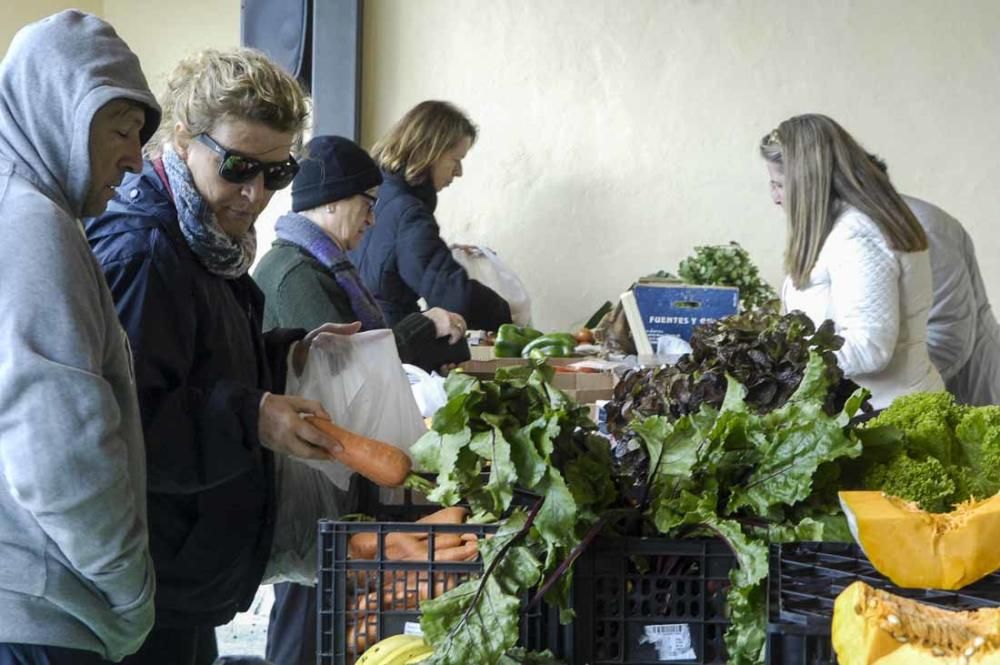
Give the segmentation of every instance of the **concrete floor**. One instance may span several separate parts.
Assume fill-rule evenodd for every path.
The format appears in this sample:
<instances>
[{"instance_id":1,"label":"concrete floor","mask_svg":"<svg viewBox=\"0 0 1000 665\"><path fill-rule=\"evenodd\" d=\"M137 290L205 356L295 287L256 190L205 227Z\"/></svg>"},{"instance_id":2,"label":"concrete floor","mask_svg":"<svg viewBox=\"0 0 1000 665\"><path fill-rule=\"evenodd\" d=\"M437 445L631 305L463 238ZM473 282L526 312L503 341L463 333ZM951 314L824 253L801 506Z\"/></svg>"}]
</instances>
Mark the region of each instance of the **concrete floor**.
<instances>
[{"instance_id":1,"label":"concrete floor","mask_svg":"<svg viewBox=\"0 0 1000 665\"><path fill-rule=\"evenodd\" d=\"M228 625L216 628L219 656L236 655L264 657L265 653L267 628L269 615L274 599L272 586L268 585L259 588L251 607L247 612L239 614Z\"/></svg>"}]
</instances>

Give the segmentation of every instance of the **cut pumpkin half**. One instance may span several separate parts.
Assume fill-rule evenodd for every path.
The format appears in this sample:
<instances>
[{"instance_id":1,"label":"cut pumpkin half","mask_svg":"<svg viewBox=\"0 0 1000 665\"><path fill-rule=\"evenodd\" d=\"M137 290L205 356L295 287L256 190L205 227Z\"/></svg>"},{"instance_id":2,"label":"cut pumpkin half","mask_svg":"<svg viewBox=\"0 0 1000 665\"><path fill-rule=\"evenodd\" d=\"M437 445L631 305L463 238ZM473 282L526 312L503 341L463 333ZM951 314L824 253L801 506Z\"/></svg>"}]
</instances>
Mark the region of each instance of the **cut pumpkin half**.
<instances>
[{"instance_id":1,"label":"cut pumpkin half","mask_svg":"<svg viewBox=\"0 0 1000 665\"><path fill-rule=\"evenodd\" d=\"M1000 494L984 501L963 503L950 513L926 513L915 504L877 491L839 492L840 501L855 539L875 568L900 587L956 590L976 581L1000 568Z\"/></svg>"},{"instance_id":2,"label":"cut pumpkin half","mask_svg":"<svg viewBox=\"0 0 1000 665\"><path fill-rule=\"evenodd\" d=\"M948 611L877 590L859 581L852 584L839 595L835 603L832 627L832 641L840 665L1000 665L1000 608L971 611Z\"/></svg>"}]
</instances>

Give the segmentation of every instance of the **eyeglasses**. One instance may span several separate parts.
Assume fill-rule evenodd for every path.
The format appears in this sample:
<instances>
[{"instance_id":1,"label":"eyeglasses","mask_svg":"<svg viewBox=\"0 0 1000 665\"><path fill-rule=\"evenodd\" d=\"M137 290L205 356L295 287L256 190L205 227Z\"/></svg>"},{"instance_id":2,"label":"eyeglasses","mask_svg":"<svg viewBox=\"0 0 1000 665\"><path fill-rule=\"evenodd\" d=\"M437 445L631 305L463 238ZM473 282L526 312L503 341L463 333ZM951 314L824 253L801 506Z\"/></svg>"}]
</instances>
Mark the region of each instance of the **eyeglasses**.
<instances>
[{"instance_id":1,"label":"eyeglasses","mask_svg":"<svg viewBox=\"0 0 1000 665\"><path fill-rule=\"evenodd\" d=\"M226 181L237 184L248 182L259 173L263 173L264 186L269 190L275 191L285 188L291 184L299 170L299 166L296 160L290 156L286 160L274 162L266 162L239 154L223 147L208 135L203 133L195 136L194 139L211 149L221 157L218 173Z\"/></svg>"},{"instance_id":2,"label":"eyeglasses","mask_svg":"<svg viewBox=\"0 0 1000 665\"><path fill-rule=\"evenodd\" d=\"M374 209L376 205L377 201L377 197L371 195L363 191L360 196L364 197L368 202L368 207L369 213L374 214Z\"/></svg>"}]
</instances>

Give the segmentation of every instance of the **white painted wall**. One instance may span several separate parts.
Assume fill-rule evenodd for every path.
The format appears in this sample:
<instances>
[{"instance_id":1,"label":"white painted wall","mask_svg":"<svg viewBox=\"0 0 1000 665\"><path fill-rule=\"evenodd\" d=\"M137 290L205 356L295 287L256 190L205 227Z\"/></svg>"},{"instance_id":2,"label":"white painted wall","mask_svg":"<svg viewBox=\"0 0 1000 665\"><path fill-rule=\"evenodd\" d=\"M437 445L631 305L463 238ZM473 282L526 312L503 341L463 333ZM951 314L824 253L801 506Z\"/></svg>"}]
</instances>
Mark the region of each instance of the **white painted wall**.
<instances>
[{"instance_id":1,"label":"white painted wall","mask_svg":"<svg viewBox=\"0 0 1000 665\"><path fill-rule=\"evenodd\" d=\"M65 0L3 0L3 4L0 10L0 49L5 52L11 40L19 29L30 23L49 15L70 8L75 8L100 15L102 11L102 0L79 0L72 2Z\"/></svg>"},{"instance_id":2,"label":"white painted wall","mask_svg":"<svg viewBox=\"0 0 1000 665\"><path fill-rule=\"evenodd\" d=\"M363 142L368 148L404 111L425 98L445 98L462 105L481 127L481 138L466 160L466 176L442 194L437 215L446 239L491 245L516 268L534 294L536 322L548 329L579 321L641 274L673 266L697 244L737 240L750 250L771 282L779 281L784 222L769 201L765 172L756 155L757 140L784 118L800 112L824 112L836 118L868 148L886 157L899 190L936 202L963 221L975 239L988 290L1000 300L1000 228L995 182L1000 182L1000 134L995 117L1000 99L1000 3L995 0L476 0L365 0ZM24 23L67 6L82 4L111 21L139 55L156 92L175 61L193 49L236 45L239 39L239 3L235 0L109 0L71 3L54 0L13 0L0 17L0 46ZM261 253L271 244L273 220L290 205L287 191L277 194L259 224Z\"/></svg>"},{"instance_id":3,"label":"white painted wall","mask_svg":"<svg viewBox=\"0 0 1000 665\"><path fill-rule=\"evenodd\" d=\"M464 107L481 128L481 138L466 160L466 176L441 195L438 217L447 240L488 244L513 264L534 294L536 321L544 328L564 327L583 318L641 274L673 266L696 245L736 240L748 248L772 283L780 280L784 221L770 200L763 166L756 156L757 141L786 117L805 111L831 114L870 149L886 157L899 190L936 202L963 221L975 239L989 290L1000 299L1000 231L995 224L1000 174L1000 132L995 118L1000 99L1000 3L991 0L530 0L368 0L365 5L364 140L369 146L409 107L426 98L447 98Z\"/></svg>"},{"instance_id":4,"label":"white painted wall","mask_svg":"<svg viewBox=\"0 0 1000 665\"><path fill-rule=\"evenodd\" d=\"M0 49L5 50L15 32L29 22L68 8L76 8L96 14L111 23L139 58L151 87L157 95L161 92L168 74L183 56L206 47L225 48L239 45L240 0L92 0L91 0L3 0L3 8L0 12Z\"/></svg>"},{"instance_id":5,"label":"white painted wall","mask_svg":"<svg viewBox=\"0 0 1000 665\"><path fill-rule=\"evenodd\" d=\"M103 0L103 18L110 22L139 58L152 90L158 97L165 87L166 78L183 57L209 47L221 49L240 46L240 0Z\"/></svg>"}]
</instances>

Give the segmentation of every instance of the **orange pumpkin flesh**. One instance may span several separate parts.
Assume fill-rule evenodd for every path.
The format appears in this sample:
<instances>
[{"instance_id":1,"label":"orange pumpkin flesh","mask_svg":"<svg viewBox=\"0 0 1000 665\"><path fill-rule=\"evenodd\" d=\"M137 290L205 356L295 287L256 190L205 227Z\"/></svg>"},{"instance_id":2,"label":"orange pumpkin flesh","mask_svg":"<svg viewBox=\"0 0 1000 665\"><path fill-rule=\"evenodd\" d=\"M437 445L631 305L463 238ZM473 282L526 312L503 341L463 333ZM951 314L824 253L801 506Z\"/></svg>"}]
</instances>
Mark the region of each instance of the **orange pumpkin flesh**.
<instances>
[{"instance_id":1,"label":"orange pumpkin flesh","mask_svg":"<svg viewBox=\"0 0 1000 665\"><path fill-rule=\"evenodd\" d=\"M840 500L854 537L876 569L901 588L928 588L956 590L976 581L1000 568L1000 494L984 501L970 501L960 505L952 513L926 513L914 504L876 491L840 492Z\"/></svg>"},{"instance_id":2,"label":"orange pumpkin flesh","mask_svg":"<svg viewBox=\"0 0 1000 665\"><path fill-rule=\"evenodd\" d=\"M925 665L933 663L971 665L1000 665L1000 609L986 609L952 612L889 594L858 581L852 584L839 595L835 603L832 631L832 640L840 665Z\"/></svg>"}]
</instances>

